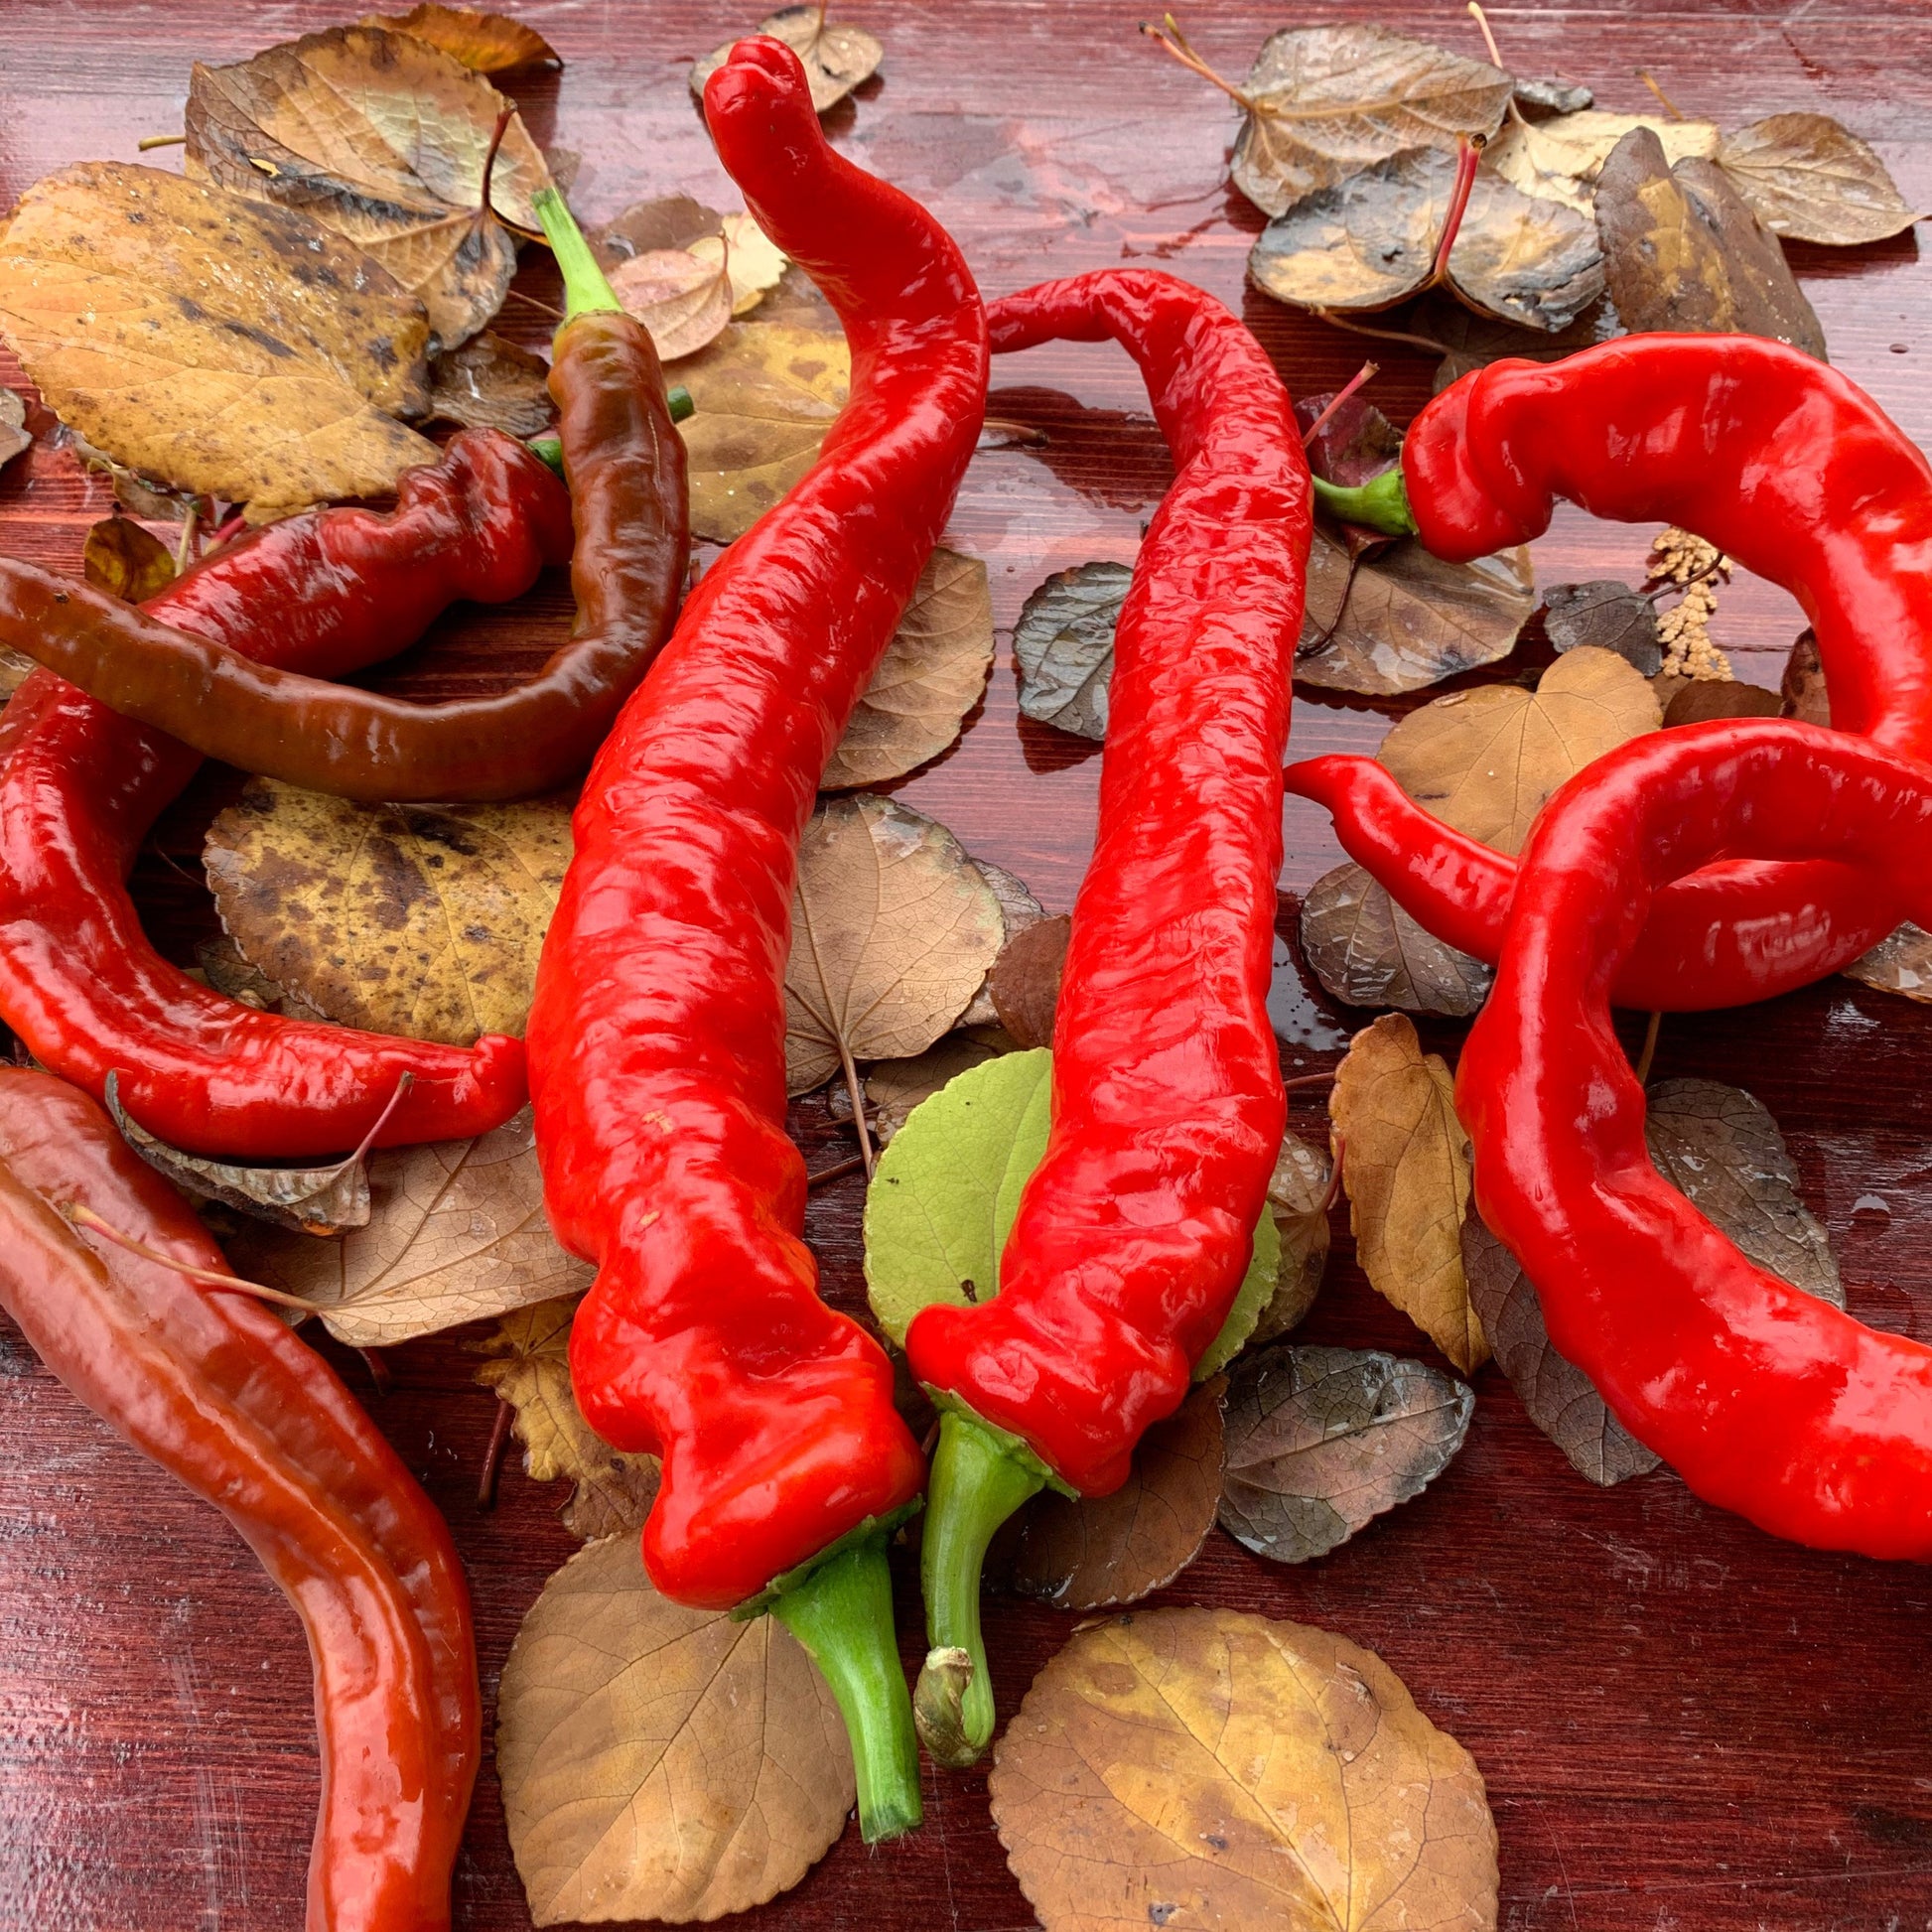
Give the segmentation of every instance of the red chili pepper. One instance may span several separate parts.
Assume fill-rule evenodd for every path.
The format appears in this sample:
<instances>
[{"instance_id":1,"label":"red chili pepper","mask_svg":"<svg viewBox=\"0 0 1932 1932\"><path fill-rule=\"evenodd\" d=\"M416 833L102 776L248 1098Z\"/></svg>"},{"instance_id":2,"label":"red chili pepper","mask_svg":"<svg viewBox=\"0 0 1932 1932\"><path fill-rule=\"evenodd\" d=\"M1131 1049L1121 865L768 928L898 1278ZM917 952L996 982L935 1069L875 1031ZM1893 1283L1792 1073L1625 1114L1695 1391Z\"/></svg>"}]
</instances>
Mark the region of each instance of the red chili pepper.
<instances>
[{"instance_id":1,"label":"red chili pepper","mask_svg":"<svg viewBox=\"0 0 1932 1932\"><path fill-rule=\"evenodd\" d=\"M184 1149L273 1157L324 1155L357 1145L409 1073L414 1079L379 1138L385 1144L468 1137L501 1123L523 1102L521 1042L491 1035L469 1050L292 1021L235 1003L189 979L148 945L123 882L153 821L194 775L200 757L166 735L124 719L46 671L34 672L0 715L0 1015L43 1062L99 1097L109 1072L119 1070L121 1103L148 1130ZM230 543L149 603L173 623L275 661L340 674L402 649L453 600L503 601L529 588L542 564L565 561L571 546L568 497L548 469L506 436L464 431L437 465L405 474L392 514L344 507L294 518Z\"/></svg>"},{"instance_id":2,"label":"red chili pepper","mask_svg":"<svg viewBox=\"0 0 1932 1932\"><path fill-rule=\"evenodd\" d=\"M1606 519L1682 525L1796 596L1817 635L1836 727L1915 759L1932 759L1932 465L1846 376L1787 345L1754 337L1643 335L1606 344L1552 364L1502 360L1462 378L1426 407L1405 438L1401 468L1357 491L1318 489L1338 515L1417 535L1433 553L1458 562L1542 535L1561 496ZM1843 865L1724 861L1658 895L1652 927L1620 969L1616 1001L1657 1011L1728 1006L1764 998L1825 976L1855 959L1899 922L1900 906ZM1370 759L1323 758L1290 767L1287 788L1328 806L1345 849L1437 936L1489 962L1499 955L1516 863L1443 827Z\"/></svg>"},{"instance_id":3,"label":"red chili pepper","mask_svg":"<svg viewBox=\"0 0 1932 1932\"><path fill-rule=\"evenodd\" d=\"M302 1618L313 1658L323 1790L308 1881L308 1932L436 1932L450 1925L450 1881L480 1757L480 1701L467 1587L447 1526L380 1434L328 1366L279 1319L244 1293L203 1286L175 1269L103 1243L97 1250L64 1214L82 1206L124 1236L191 1269L226 1275L223 1258L183 1198L129 1150L103 1112L76 1090L43 1073L0 1070L0 1303L67 1388L128 1441L228 1516Z\"/></svg>"},{"instance_id":4,"label":"red chili pepper","mask_svg":"<svg viewBox=\"0 0 1932 1932\"><path fill-rule=\"evenodd\" d=\"M1654 1170L1644 1145L1645 1098L1611 1031L1607 993L1669 883L1723 853L1757 860L1849 860L1917 918L1932 915L1932 773L1859 739L1790 722L1716 722L1636 739L1574 777L1543 809L1525 851L1497 980L1461 1054L1455 1100L1474 1147L1474 1188L1481 1214L1535 1283L1554 1345L1587 1373L1630 1433L1668 1460L1695 1492L1785 1538L1884 1558L1932 1559L1932 1348L1878 1331L1756 1267Z\"/></svg>"},{"instance_id":5,"label":"red chili pepper","mask_svg":"<svg viewBox=\"0 0 1932 1932\"><path fill-rule=\"evenodd\" d=\"M1291 670L1302 618L1311 510L1309 474L1290 398L1256 339L1213 297L1157 271L1106 271L1005 297L988 311L994 347L1004 352L1057 337L1118 341L1139 361L1178 475L1148 529L1117 628L1095 851L1076 900L1055 1025L1051 1137L1025 1190L1003 1259L998 1298L969 1308L928 1307L909 1325L910 1365L945 1407L921 1551L931 1644L972 1657L962 1706L935 1672L917 1703L928 1747L968 1762L990 1737L994 1714L979 1628L979 1571L993 1530L1048 1477L1081 1494L1105 1494L1122 1484L1140 1434L1184 1399L1192 1366L1222 1326L1245 1270L1286 1120L1278 1051L1266 1009L1282 844L1280 762L1289 735Z\"/></svg>"},{"instance_id":6,"label":"red chili pepper","mask_svg":"<svg viewBox=\"0 0 1932 1932\"><path fill-rule=\"evenodd\" d=\"M917 204L834 154L822 137L798 57L772 39L742 41L706 85L706 114L721 157L765 232L811 274L841 315L854 354L851 396L808 475L702 578L670 641L599 756L575 818L576 854L543 952L529 1035L548 1207L560 1240L601 1268L572 1334L572 1378L588 1420L617 1447L662 1453L662 1483L642 1541L649 1574L666 1595L707 1608L770 1601L825 1668L852 1734L867 1839L906 1829L919 1819L916 1752L894 1640L882 1525L910 1505L921 1487L922 1459L892 1404L892 1369L876 1340L819 1301L803 1226L805 1164L785 1133L783 974L798 844L822 773L940 535L983 419L987 364L984 311L959 251Z\"/></svg>"}]
</instances>

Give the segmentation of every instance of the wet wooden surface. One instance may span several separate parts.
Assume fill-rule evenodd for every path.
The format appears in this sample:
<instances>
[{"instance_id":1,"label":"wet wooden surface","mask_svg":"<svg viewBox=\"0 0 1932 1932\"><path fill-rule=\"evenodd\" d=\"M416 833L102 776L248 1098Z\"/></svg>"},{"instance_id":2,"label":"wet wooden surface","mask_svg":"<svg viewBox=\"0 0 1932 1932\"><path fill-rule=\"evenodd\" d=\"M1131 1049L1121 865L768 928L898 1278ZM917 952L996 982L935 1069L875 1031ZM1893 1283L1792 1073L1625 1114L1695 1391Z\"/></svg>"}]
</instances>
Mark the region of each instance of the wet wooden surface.
<instances>
[{"instance_id":1,"label":"wet wooden surface","mask_svg":"<svg viewBox=\"0 0 1932 1932\"><path fill-rule=\"evenodd\" d=\"M1503 1926L1514 1932L1894 1932L1932 1925L1932 1584L1922 1572L1794 1550L1697 1503L1669 1473L1595 1492L1537 1434L1492 1366L1464 1452L1428 1492L1315 1566L1273 1568L1218 1535L1165 1600L1221 1603L1329 1626L1379 1651L1483 1768L1502 1840ZM0 1324L0 1932L249 1932L297 1925L316 1782L307 1668L294 1618L227 1529L79 1411ZM1158 261L1239 304L1299 393L1333 388L1373 351L1379 401L1401 421L1430 391L1431 358L1296 318L1241 286L1255 213L1225 186L1228 106L1138 39L1129 5L854 0L850 16L886 38L886 71L828 121L844 149L928 202L958 234L989 292L1119 260ZM1932 1013L1839 981L1755 1010L1666 1023L1657 1069L1747 1084L1782 1122L1863 1319L1932 1339L1932 1266L1920 1228L1932 1195ZM1605 106L1645 107L1644 66L1683 109L1734 125L1783 108L1833 111L1876 144L1914 204L1932 207L1932 5L1611 4L1493 9L1511 64L1591 83ZM1127 558L1169 472L1136 378L1112 350L1039 350L997 367L994 413L1046 424L1049 446L982 454L961 493L953 539L988 558L1002 627L1045 573L1095 557ZM8 3L0 12L0 200L70 159L134 159L137 137L178 128L190 62L232 60L360 7ZM672 189L735 207L685 89L686 65L754 16L678 3L524 8L570 65L524 94L537 134L585 157L574 198L588 220ZM393 1351L394 1388L378 1396L353 1356L342 1365L452 1519L474 1581L487 1697L522 1613L573 1545L554 1518L562 1496L511 1471L494 1515L473 1503L493 1406L453 1338ZM928 1829L873 1854L851 1833L795 1892L753 1917L763 1928L1001 1932L1033 1924L988 1820L983 1776L927 1773ZM897 789L1063 909L1085 861L1098 763L1094 749L1019 723L1007 653L963 744ZM1932 283L1911 236L1854 252L1793 251L1838 361L1931 443ZM473 689L537 662L567 617L554 584L516 612L450 621L403 669L402 689ZM0 478L0 546L71 567L107 493L43 445ZM166 823L138 884L158 933L184 955L208 913L180 870L225 780L210 772ZM486 1766L456 1888L463 1932L528 1925ZM1306 1338L1430 1353L1422 1337L1367 1291L1343 1233ZM1746 675L1773 685L1798 621L1782 592L1745 582L1725 593L1717 632ZM1638 573L1648 533L1565 519L1537 552L1543 582ZM987 1613L994 1665L1009 1706L1068 1630L1052 1610L998 1602ZM1279 988L1289 1065L1324 1066L1361 1018L1305 991L1291 957ZM860 1182L815 1198L808 1223L834 1301L858 1306ZM1372 749L1389 712L1298 693L1296 750ZM1204 54L1234 72L1285 15L1220 5L1188 22ZM1291 800L1282 912L1338 855L1315 809ZM1367 17L1479 51L1459 9L1352 1L1312 18ZM806 1108L797 1125L821 1163L840 1133ZM910 1578L900 1577L906 1658L918 1652Z\"/></svg>"}]
</instances>

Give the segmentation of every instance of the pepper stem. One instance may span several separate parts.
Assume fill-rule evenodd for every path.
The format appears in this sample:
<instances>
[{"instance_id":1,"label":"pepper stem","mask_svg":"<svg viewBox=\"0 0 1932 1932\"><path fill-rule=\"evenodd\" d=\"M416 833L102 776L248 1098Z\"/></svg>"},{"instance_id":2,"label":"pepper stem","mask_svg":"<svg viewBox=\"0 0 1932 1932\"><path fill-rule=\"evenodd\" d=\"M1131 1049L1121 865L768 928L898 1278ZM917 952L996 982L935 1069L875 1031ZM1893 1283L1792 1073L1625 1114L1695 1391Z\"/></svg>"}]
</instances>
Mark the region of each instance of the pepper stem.
<instances>
[{"instance_id":1,"label":"pepper stem","mask_svg":"<svg viewBox=\"0 0 1932 1932\"><path fill-rule=\"evenodd\" d=\"M909 1698L897 1647L884 1530L841 1550L771 1603L771 1612L799 1639L828 1682L845 1720L854 1759L862 1836L870 1845L916 1829L922 1818L916 1743Z\"/></svg>"},{"instance_id":2,"label":"pepper stem","mask_svg":"<svg viewBox=\"0 0 1932 1932\"><path fill-rule=\"evenodd\" d=\"M1007 1439L970 1415L947 1409L931 1464L920 1562L930 1650L913 1701L920 1736L937 1761L958 1767L973 1763L990 1741L995 1724L995 1705L982 1636L980 1610L981 1570L993 1536L1007 1519L1045 1484L1045 1472L1029 1457L1024 1461Z\"/></svg>"},{"instance_id":3,"label":"pepper stem","mask_svg":"<svg viewBox=\"0 0 1932 1932\"><path fill-rule=\"evenodd\" d=\"M1396 537L1413 537L1419 531L1409 504L1401 468L1397 466L1359 486L1341 486L1317 478L1312 479L1316 503L1336 519Z\"/></svg>"},{"instance_id":4,"label":"pepper stem","mask_svg":"<svg viewBox=\"0 0 1932 1932\"><path fill-rule=\"evenodd\" d=\"M588 313L621 313L621 306L558 191L548 186L534 194L531 202L563 276L566 301L566 321Z\"/></svg>"}]
</instances>

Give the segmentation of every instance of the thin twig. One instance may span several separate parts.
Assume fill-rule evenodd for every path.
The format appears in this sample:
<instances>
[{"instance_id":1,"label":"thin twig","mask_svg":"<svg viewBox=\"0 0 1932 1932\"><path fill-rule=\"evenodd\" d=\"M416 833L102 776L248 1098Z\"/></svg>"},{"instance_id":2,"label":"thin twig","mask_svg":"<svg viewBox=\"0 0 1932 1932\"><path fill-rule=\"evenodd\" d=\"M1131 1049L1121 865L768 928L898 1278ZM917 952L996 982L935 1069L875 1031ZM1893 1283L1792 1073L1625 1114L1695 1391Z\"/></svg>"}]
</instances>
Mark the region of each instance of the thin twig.
<instances>
[{"instance_id":1,"label":"thin twig","mask_svg":"<svg viewBox=\"0 0 1932 1932\"><path fill-rule=\"evenodd\" d=\"M483 164L480 203L473 216L473 226L480 227L489 218L492 212L490 203L493 168L506 128L516 112L514 105L508 105L498 112Z\"/></svg>"},{"instance_id":2,"label":"thin twig","mask_svg":"<svg viewBox=\"0 0 1932 1932\"><path fill-rule=\"evenodd\" d=\"M194 542L200 521L200 499L192 499L183 521L181 535L174 559L176 575L181 575L187 570L194 557Z\"/></svg>"},{"instance_id":3,"label":"thin twig","mask_svg":"<svg viewBox=\"0 0 1932 1932\"><path fill-rule=\"evenodd\" d=\"M1318 633L1312 641L1298 646L1296 653L1298 660L1311 656L1328 646L1338 630L1345 615L1360 566L1362 552L1358 549L1351 552L1342 595L1333 618L1325 628Z\"/></svg>"},{"instance_id":4,"label":"thin twig","mask_svg":"<svg viewBox=\"0 0 1932 1932\"><path fill-rule=\"evenodd\" d=\"M564 320L563 312L554 308L519 290L512 288L506 291L506 297L520 301L537 310L544 315L559 322Z\"/></svg>"},{"instance_id":5,"label":"thin twig","mask_svg":"<svg viewBox=\"0 0 1932 1932\"><path fill-rule=\"evenodd\" d=\"M1317 1212L1324 1215L1329 1211L1341 1190L1345 1143L1342 1135L1337 1131L1332 1135L1331 1154L1332 1169L1330 1180Z\"/></svg>"},{"instance_id":6,"label":"thin twig","mask_svg":"<svg viewBox=\"0 0 1932 1932\"><path fill-rule=\"evenodd\" d=\"M864 1155L855 1155L807 1175L807 1192L868 1168Z\"/></svg>"},{"instance_id":7,"label":"thin twig","mask_svg":"<svg viewBox=\"0 0 1932 1932\"><path fill-rule=\"evenodd\" d=\"M184 132L175 134L150 136L141 138L137 143L137 150L144 153L165 147L185 144L187 137Z\"/></svg>"},{"instance_id":8,"label":"thin twig","mask_svg":"<svg viewBox=\"0 0 1932 1932\"><path fill-rule=\"evenodd\" d=\"M1140 27L1141 34L1152 40L1182 67L1206 80L1226 94L1249 113L1263 115L1271 111L1266 102L1259 101L1225 79L1194 52L1178 28L1173 14L1169 12L1160 27L1143 21Z\"/></svg>"},{"instance_id":9,"label":"thin twig","mask_svg":"<svg viewBox=\"0 0 1932 1932\"><path fill-rule=\"evenodd\" d=\"M1412 333L1374 328L1347 319L1342 312L1316 306L1311 312L1320 319L1342 330L1374 340L1414 346L1439 356L1451 352L1449 346L1433 339Z\"/></svg>"},{"instance_id":10,"label":"thin twig","mask_svg":"<svg viewBox=\"0 0 1932 1932\"><path fill-rule=\"evenodd\" d=\"M853 1107L853 1118L859 1141L864 1170L869 1178L874 1171L874 1152L867 1120L863 1089L855 1062L843 1038L839 1038L838 1046L848 1091Z\"/></svg>"},{"instance_id":11,"label":"thin twig","mask_svg":"<svg viewBox=\"0 0 1932 1932\"><path fill-rule=\"evenodd\" d=\"M1635 1069L1635 1076L1639 1086L1646 1085L1658 1043L1662 1016L1661 1011L1653 1011L1649 1017L1644 1042Z\"/></svg>"},{"instance_id":12,"label":"thin twig","mask_svg":"<svg viewBox=\"0 0 1932 1932\"><path fill-rule=\"evenodd\" d=\"M1283 1083L1285 1090L1290 1091L1332 1083L1337 1075L1337 1069L1328 1069L1323 1071L1288 1078Z\"/></svg>"},{"instance_id":13,"label":"thin twig","mask_svg":"<svg viewBox=\"0 0 1932 1932\"><path fill-rule=\"evenodd\" d=\"M190 1279L229 1292L239 1293L310 1313L318 1312L316 1305L303 1299L233 1275L200 1267L149 1246L120 1231L78 1201L59 1205L59 1210L71 1225L96 1233L118 1247Z\"/></svg>"},{"instance_id":14,"label":"thin twig","mask_svg":"<svg viewBox=\"0 0 1932 1932\"><path fill-rule=\"evenodd\" d=\"M1687 118L1664 91L1648 69L1639 68L1636 71L1637 75L1663 106L1672 119L1682 121Z\"/></svg>"},{"instance_id":15,"label":"thin twig","mask_svg":"<svg viewBox=\"0 0 1932 1932\"><path fill-rule=\"evenodd\" d=\"M387 1396L394 1388L394 1376L387 1363L378 1352L367 1347L357 1346L356 1351L362 1360L378 1396Z\"/></svg>"},{"instance_id":16,"label":"thin twig","mask_svg":"<svg viewBox=\"0 0 1932 1932\"><path fill-rule=\"evenodd\" d=\"M512 1406L499 1395L497 1409L479 1484L477 1503L479 1511L486 1513L495 1508L499 1476L509 1440L514 1413Z\"/></svg>"},{"instance_id":17,"label":"thin twig","mask_svg":"<svg viewBox=\"0 0 1932 1932\"><path fill-rule=\"evenodd\" d=\"M1342 389L1332 396L1304 433L1303 440L1305 449L1311 448L1319 432L1335 414L1350 398L1379 372L1379 366L1372 361L1365 363Z\"/></svg>"}]
</instances>

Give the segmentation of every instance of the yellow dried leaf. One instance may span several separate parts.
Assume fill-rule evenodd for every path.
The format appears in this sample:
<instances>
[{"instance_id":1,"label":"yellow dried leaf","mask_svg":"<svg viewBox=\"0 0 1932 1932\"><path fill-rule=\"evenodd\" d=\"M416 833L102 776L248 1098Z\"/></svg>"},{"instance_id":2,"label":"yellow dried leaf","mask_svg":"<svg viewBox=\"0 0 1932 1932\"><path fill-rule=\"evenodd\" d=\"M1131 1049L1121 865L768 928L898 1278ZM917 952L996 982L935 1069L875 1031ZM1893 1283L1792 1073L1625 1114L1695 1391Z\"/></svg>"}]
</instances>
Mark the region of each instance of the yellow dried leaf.
<instances>
[{"instance_id":1,"label":"yellow dried leaf","mask_svg":"<svg viewBox=\"0 0 1932 1932\"><path fill-rule=\"evenodd\" d=\"M1567 652L1544 672L1534 695L1514 685L1486 685L1441 697L1401 720L1386 736L1377 756L1410 795L1449 826L1506 853L1518 853L1536 816L1551 794L1584 766L1632 738L1660 728L1661 713L1651 685L1625 658L1601 647L1583 645Z\"/></svg>"},{"instance_id":2,"label":"yellow dried leaf","mask_svg":"<svg viewBox=\"0 0 1932 1932\"><path fill-rule=\"evenodd\" d=\"M790 260L747 212L723 215L719 236L702 236L691 244L691 252L703 261L726 264L731 285L734 319L743 316L759 306L766 293L777 287Z\"/></svg>"},{"instance_id":3,"label":"yellow dried leaf","mask_svg":"<svg viewBox=\"0 0 1932 1932\"><path fill-rule=\"evenodd\" d=\"M249 962L334 1020L364 1029L465 1045L486 1033L521 1035L528 1013L538 955L571 854L569 800L555 796L512 803L442 807L368 806L258 778L209 827L204 859L225 928Z\"/></svg>"},{"instance_id":4,"label":"yellow dried leaf","mask_svg":"<svg viewBox=\"0 0 1932 1932\"><path fill-rule=\"evenodd\" d=\"M722 259L702 259L694 249L674 248L645 251L617 264L609 272L609 284L627 314L644 326L661 360L669 361L694 353L716 339L733 318L733 292Z\"/></svg>"},{"instance_id":5,"label":"yellow dried leaf","mask_svg":"<svg viewBox=\"0 0 1932 1932\"><path fill-rule=\"evenodd\" d=\"M552 1577L521 1626L502 1673L495 1753L510 1843L535 1924L709 1920L758 1905L794 1885L839 1837L856 1794L850 1751L836 1702L801 1646L773 1616L742 1621L672 1603L650 1587L633 1534L589 1545Z\"/></svg>"},{"instance_id":6,"label":"yellow dried leaf","mask_svg":"<svg viewBox=\"0 0 1932 1932\"><path fill-rule=\"evenodd\" d=\"M1460 1228L1470 1200L1471 1169L1468 1140L1454 1112L1451 1075L1440 1055L1424 1054L1413 1023L1404 1015L1385 1015L1353 1037L1330 1094L1330 1115L1361 1265L1372 1286L1420 1326L1465 1375L1486 1361L1490 1349L1469 1297L1461 1259Z\"/></svg>"},{"instance_id":7,"label":"yellow dried leaf","mask_svg":"<svg viewBox=\"0 0 1932 1932\"><path fill-rule=\"evenodd\" d=\"M1375 1654L1319 1629L1226 1609L1182 1608L1142 1612L1082 1629L1040 1673L998 1745L988 1794L1009 1862L1046 1932L1121 1932L1129 1926L1216 1927L1226 1932L1492 1932L1497 1922L1497 1840L1480 1773L1465 1749L1428 1721L1397 1676Z\"/></svg>"},{"instance_id":8,"label":"yellow dried leaf","mask_svg":"<svg viewBox=\"0 0 1932 1932\"><path fill-rule=\"evenodd\" d=\"M1654 131L1670 164L1689 157L1711 158L1718 154L1721 136L1716 123L1587 109L1537 122L1508 120L1484 153L1483 165L1532 198L1560 202L1587 215L1593 211L1593 185L1603 164L1622 137L1637 126Z\"/></svg>"},{"instance_id":9,"label":"yellow dried leaf","mask_svg":"<svg viewBox=\"0 0 1932 1932\"><path fill-rule=\"evenodd\" d=\"M177 576L174 554L137 521L115 515L97 522L90 527L83 550L83 573L87 584L130 603L141 603L166 588Z\"/></svg>"},{"instance_id":10,"label":"yellow dried leaf","mask_svg":"<svg viewBox=\"0 0 1932 1932\"><path fill-rule=\"evenodd\" d=\"M563 67L562 59L542 36L523 24L500 15L425 0L401 16L366 16L357 24L412 36L438 48L478 73L493 74Z\"/></svg>"},{"instance_id":11,"label":"yellow dried leaf","mask_svg":"<svg viewBox=\"0 0 1932 1932\"><path fill-rule=\"evenodd\" d=\"M883 59L883 44L866 30L827 20L819 4L788 7L762 20L756 31L779 39L799 55L808 79L813 106L821 114L873 74ZM702 100L705 82L725 60L735 42L728 42L694 65L690 76L691 90Z\"/></svg>"},{"instance_id":12,"label":"yellow dried leaf","mask_svg":"<svg viewBox=\"0 0 1932 1932\"><path fill-rule=\"evenodd\" d=\"M302 213L252 205L215 188L152 169L84 162L29 188L0 236L0 329L50 406L91 444L130 470L247 505L258 520L334 497L383 494L407 466L435 460L435 447L384 412L419 415L426 406L427 326L420 306L362 254Z\"/></svg>"}]
</instances>

